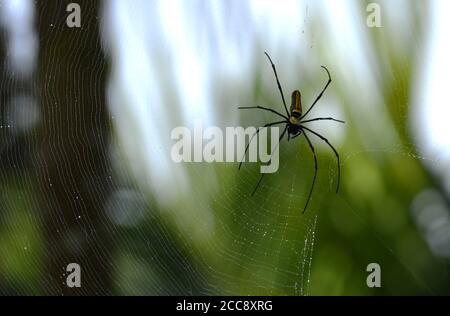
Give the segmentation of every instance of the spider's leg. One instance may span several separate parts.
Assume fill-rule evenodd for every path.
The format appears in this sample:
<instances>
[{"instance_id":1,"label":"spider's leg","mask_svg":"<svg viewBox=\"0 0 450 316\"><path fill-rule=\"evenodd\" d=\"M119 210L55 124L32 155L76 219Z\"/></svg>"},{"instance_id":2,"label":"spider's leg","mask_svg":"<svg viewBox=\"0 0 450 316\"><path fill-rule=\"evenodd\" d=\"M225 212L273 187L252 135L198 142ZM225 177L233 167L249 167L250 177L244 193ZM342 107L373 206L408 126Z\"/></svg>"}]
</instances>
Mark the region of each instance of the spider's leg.
<instances>
[{"instance_id":1,"label":"spider's leg","mask_svg":"<svg viewBox=\"0 0 450 316\"><path fill-rule=\"evenodd\" d=\"M279 116L287 120L288 120L288 117L272 109L260 106L254 106L250 107L238 107L238 109L259 109L271 112L278 115Z\"/></svg>"},{"instance_id":2,"label":"spider's leg","mask_svg":"<svg viewBox=\"0 0 450 316\"><path fill-rule=\"evenodd\" d=\"M278 122L270 123L258 128L256 132L253 134L248 143L245 149L245 151L239 165L238 169L240 170L245 158L246 154L249 149L249 147L254 137L259 134L260 131L264 128L284 123L286 123L286 121L280 121Z\"/></svg>"},{"instance_id":3,"label":"spider's leg","mask_svg":"<svg viewBox=\"0 0 450 316\"><path fill-rule=\"evenodd\" d=\"M258 188L264 177L265 173L262 173L262 174L256 186L251 195L252 196L254 195ZM279 138L278 144L276 146L278 147L282 139L286 133L288 129L288 125L287 125L284 130L283 132ZM271 160L274 152L272 152L270 157L269 162L269 164Z\"/></svg>"},{"instance_id":4,"label":"spider's leg","mask_svg":"<svg viewBox=\"0 0 450 316\"><path fill-rule=\"evenodd\" d=\"M299 122L301 123L306 123L316 121L325 120L329 120L345 124L345 122L344 121L335 119L331 117L327 117L323 118L324 117L320 117L318 118L311 119L303 121Z\"/></svg>"},{"instance_id":5,"label":"spider's leg","mask_svg":"<svg viewBox=\"0 0 450 316\"><path fill-rule=\"evenodd\" d=\"M317 175L318 167L318 163L316 154L315 149L306 133L303 133L313 154L315 167L313 180L310 191L308 196L307 201L303 210L303 212L304 214L310 201L311 196L315 185Z\"/></svg>"},{"instance_id":6,"label":"spider's leg","mask_svg":"<svg viewBox=\"0 0 450 316\"><path fill-rule=\"evenodd\" d=\"M336 191L337 194L339 190L340 180L340 160L339 155L337 151L331 144L327 139L318 133L304 126L301 128L310 132L318 137L328 144L328 145L333 151L337 159L338 171L338 181ZM305 135L306 137L306 134Z\"/></svg>"},{"instance_id":7,"label":"spider's leg","mask_svg":"<svg viewBox=\"0 0 450 316\"><path fill-rule=\"evenodd\" d=\"M271 64L275 77L277 82L278 88L280 92L285 110L288 117L290 116L285 100L281 85L279 80L278 77L275 65L274 64L271 59L271 58L267 52L265 52L265 54L268 58Z\"/></svg>"},{"instance_id":8,"label":"spider's leg","mask_svg":"<svg viewBox=\"0 0 450 316\"><path fill-rule=\"evenodd\" d=\"M326 89L327 89L331 82L332 81L331 78L330 74L327 68L323 66L320 66L327 72L328 76L328 80L325 86L308 110L302 115L301 119L305 117L312 109L315 105L320 99L323 95Z\"/></svg>"},{"instance_id":9,"label":"spider's leg","mask_svg":"<svg viewBox=\"0 0 450 316\"><path fill-rule=\"evenodd\" d=\"M301 135L303 134L301 133L299 133L295 135L291 138L294 139L300 136Z\"/></svg>"}]
</instances>

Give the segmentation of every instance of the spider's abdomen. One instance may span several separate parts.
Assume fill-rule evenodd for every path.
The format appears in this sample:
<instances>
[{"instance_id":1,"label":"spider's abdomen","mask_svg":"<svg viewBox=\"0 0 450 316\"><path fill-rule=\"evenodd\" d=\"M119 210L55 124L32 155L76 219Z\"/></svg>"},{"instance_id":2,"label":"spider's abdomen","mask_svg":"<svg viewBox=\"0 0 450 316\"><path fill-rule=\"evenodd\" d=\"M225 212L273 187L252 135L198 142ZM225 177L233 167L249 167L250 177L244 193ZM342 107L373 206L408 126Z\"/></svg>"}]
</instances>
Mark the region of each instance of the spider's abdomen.
<instances>
[{"instance_id":1,"label":"spider's abdomen","mask_svg":"<svg viewBox=\"0 0 450 316\"><path fill-rule=\"evenodd\" d=\"M299 90L295 90L292 94L291 107L291 115L296 117L297 118L301 117L302 113L301 95Z\"/></svg>"},{"instance_id":2,"label":"spider's abdomen","mask_svg":"<svg viewBox=\"0 0 450 316\"><path fill-rule=\"evenodd\" d=\"M288 132L291 136L295 136L301 133L302 132L300 126L298 125L289 125L288 130Z\"/></svg>"}]
</instances>

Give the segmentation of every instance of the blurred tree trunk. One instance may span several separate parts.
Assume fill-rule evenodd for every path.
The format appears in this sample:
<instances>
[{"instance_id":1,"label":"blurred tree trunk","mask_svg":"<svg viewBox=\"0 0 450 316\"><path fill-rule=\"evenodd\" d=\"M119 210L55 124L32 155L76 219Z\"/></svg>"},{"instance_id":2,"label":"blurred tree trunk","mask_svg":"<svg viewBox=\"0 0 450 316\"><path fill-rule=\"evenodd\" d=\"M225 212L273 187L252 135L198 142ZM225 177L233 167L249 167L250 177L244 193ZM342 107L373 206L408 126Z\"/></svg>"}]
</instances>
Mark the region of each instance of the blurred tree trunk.
<instances>
[{"instance_id":1,"label":"blurred tree trunk","mask_svg":"<svg viewBox=\"0 0 450 316\"><path fill-rule=\"evenodd\" d=\"M102 52L100 30L100 2L95 0L77 1L81 9L81 28L69 28L66 23L67 16L71 13L66 12L67 5L73 1L59 1L38 0L36 18L39 35L38 95L42 112L41 147L40 182L43 192L43 204L46 245L46 266L48 275L43 284L45 294L58 295L100 295L111 294L111 281L112 259L108 228L108 221L104 215L104 204L110 193L110 167L108 159L108 144L110 125L105 99L105 80L108 66ZM78 263L81 267L81 288L69 288L66 284L66 268L69 263Z\"/></svg>"}]
</instances>

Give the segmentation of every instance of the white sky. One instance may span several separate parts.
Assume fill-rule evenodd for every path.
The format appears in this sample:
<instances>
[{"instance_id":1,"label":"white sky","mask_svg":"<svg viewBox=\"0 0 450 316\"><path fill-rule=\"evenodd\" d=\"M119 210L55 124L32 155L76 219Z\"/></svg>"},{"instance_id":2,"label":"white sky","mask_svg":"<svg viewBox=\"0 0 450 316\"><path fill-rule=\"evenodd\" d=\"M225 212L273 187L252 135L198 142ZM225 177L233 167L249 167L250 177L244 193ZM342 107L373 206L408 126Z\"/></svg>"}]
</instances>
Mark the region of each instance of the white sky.
<instances>
[{"instance_id":1,"label":"white sky","mask_svg":"<svg viewBox=\"0 0 450 316\"><path fill-rule=\"evenodd\" d=\"M333 76L339 79L343 92L354 96L354 103L360 106L352 110L353 115L360 118L358 127L368 148L385 147L399 142L393 126L389 124L380 129L380 122L389 122L386 108L383 104L380 84L377 80L377 65L371 44L367 39L367 29L363 27L356 11L361 7L355 1L286 1L281 5L276 1L195 1L187 3L179 0L161 1L141 1L128 2L113 0L107 14L113 38L115 70L110 98L120 137L136 168L135 174L164 200L165 192L173 192L174 187L186 192L191 185L181 166L171 164L169 135L174 123L191 126L195 119L201 118L205 125L235 124L238 116L222 118L216 113L222 113L223 104L217 104L213 93L214 83L224 78L233 83L223 87L225 93L237 96L226 105L234 111L234 105L244 102L239 96L244 96L256 67L260 67L263 85L274 88L272 73L262 55L264 50L269 51L277 65L286 96L296 87L291 86L289 78L298 72L288 66L302 61L302 71L315 74L321 80L320 65L325 64L332 68ZM417 122L418 130L427 130L426 138L437 144L434 148L448 145L448 140L444 137L447 126L435 106L425 103L421 108L426 110L421 120ZM405 0L389 2L390 11L382 16L384 22L389 21L395 29L408 28L413 18L402 15ZM343 119L342 101L330 91L327 104L317 108L317 115L331 113ZM166 91L162 89L169 81L176 108L167 109ZM341 129L330 127L319 127L319 131L325 128L335 142L342 139ZM405 41L411 40L406 32L400 32L397 40L401 50ZM434 29L432 38L439 43L442 36L436 29L446 30L445 24ZM426 100L446 100L436 89ZM182 121L172 122L171 110L181 114ZM438 50L443 57L449 47L442 47ZM428 148L422 146L424 156L431 155ZM445 10L435 10L435 14L442 15ZM435 9L444 4L434 1ZM312 28L317 22L322 26L318 29ZM436 62L435 58L431 56L426 60ZM435 80L432 74L427 80Z\"/></svg>"},{"instance_id":2,"label":"white sky","mask_svg":"<svg viewBox=\"0 0 450 316\"><path fill-rule=\"evenodd\" d=\"M417 136L420 149L423 155L438 160L438 163L431 162L427 162L430 168L434 171L436 175L442 179L449 194L450 194L450 104L447 88L449 87L450 71L450 38L449 34L450 26L450 20L445 12L450 12L450 1L441 0L433 2L434 6L432 11L429 40L418 60L420 66L419 71L416 77L415 88L412 94L414 98L412 128Z\"/></svg>"}]
</instances>

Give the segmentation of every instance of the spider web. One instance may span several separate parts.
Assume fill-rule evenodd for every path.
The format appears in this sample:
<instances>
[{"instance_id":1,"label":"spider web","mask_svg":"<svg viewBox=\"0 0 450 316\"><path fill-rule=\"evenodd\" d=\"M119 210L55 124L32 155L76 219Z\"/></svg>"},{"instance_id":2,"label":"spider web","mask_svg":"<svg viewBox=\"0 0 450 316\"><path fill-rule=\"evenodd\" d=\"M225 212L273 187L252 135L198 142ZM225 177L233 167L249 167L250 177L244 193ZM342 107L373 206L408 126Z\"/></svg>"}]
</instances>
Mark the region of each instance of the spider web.
<instances>
[{"instance_id":1,"label":"spider web","mask_svg":"<svg viewBox=\"0 0 450 316\"><path fill-rule=\"evenodd\" d=\"M231 228L225 229L230 223L222 225L226 239L231 241L218 253L230 264L224 266L237 266L244 277L238 282L230 275L230 281L226 283L227 294L240 293L240 294L303 295L308 294L318 214L312 208L302 215L303 208L307 195L296 193L301 186L307 182L298 179L299 168L285 165L281 167L278 173L266 176L257 192L252 197L250 194L261 176L253 166L244 165L237 175L242 184L232 187L219 187L220 196L219 203L224 210L225 216L232 219ZM241 202L236 206L236 195ZM312 180L311 174L307 179Z\"/></svg>"},{"instance_id":2,"label":"spider web","mask_svg":"<svg viewBox=\"0 0 450 316\"><path fill-rule=\"evenodd\" d=\"M153 187L155 199L152 204L154 208L161 208L161 204L169 211L167 216L176 223L182 241L195 256L194 266L189 266L197 276L206 273L207 277L197 279L189 277L185 284L170 275L170 283L178 284L176 290L169 293L232 294L254 295L259 294L274 294L303 295L308 294L318 217L312 205L307 214L301 215L312 180L312 157L307 146L299 155L298 144L289 148L284 142L280 148L283 155L294 157L289 163L282 163L278 173L266 177L254 197L249 196L260 176L256 164L245 164L240 172L235 164L206 164L184 165L184 175L174 172L179 166L171 164ZM204 104L211 102L203 89L199 100L185 105L190 110L184 114L184 125L191 127L196 114L210 112ZM174 122L164 125L154 122L159 127L145 126L147 138L158 134L169 143L170 130L178 125ZM225 108L230 108L230 102L241 102L240 96L227 94L222 100L217 100L217 104L223 104ZM150 110L144 116L152 117L163 109L147 101L144 106ZM146 289L154 293L168 293L159 289L160 284L149 283L147 279ZM232 121L237 109L222 114L222 122ZM161 187L169 187L174 194L178 192L181 202L172 203L173 196ZM315 193L328 186L330 181L318 181ZM225 67L216 73L228 73L222 81L235 76ZM159 153L152 150L152 156L168 157L168 149ZM177 77L183 78L184 64L176 67ZM170 104L163 94L153 103ZM159 171L152 166L158 159L150 161L152 179ZM158 79L150 77L154 70L143 81L158 84ZM167 183L168 174L174 175L179 181ZM124 100L119 92L112 96L110 100ZM212 125L207 115L202 119L205 126ZM127 180L131 177L125 169L122 174ZM182 35L169 33L182 41ZM312 201L321 201L321 196L317 195ZM239 60L246 57L239 50ZM201 66L197 65L196 72L202 73ZM168 235L162 234L157 238L166 239ZM198 48L194 46L195 54L199 54ZM127 122L116 121L119 126ZM148 186L145 179L141 187ZM155 138L150 143L161 141ZM133 68L133 63L125 68ZM195 94L191 90L187 96ZM122 113L118 109L116 117ZM133 261L129 264L141 265ZM128 278L123 277L121 283ZM270 79L272 87L272 73ZM191 60L189 64L197 61Z\"/></svg>"}]
</instances>

